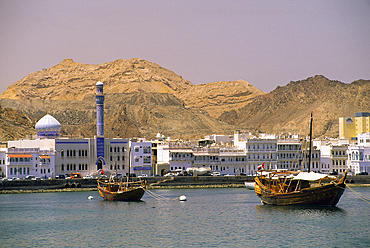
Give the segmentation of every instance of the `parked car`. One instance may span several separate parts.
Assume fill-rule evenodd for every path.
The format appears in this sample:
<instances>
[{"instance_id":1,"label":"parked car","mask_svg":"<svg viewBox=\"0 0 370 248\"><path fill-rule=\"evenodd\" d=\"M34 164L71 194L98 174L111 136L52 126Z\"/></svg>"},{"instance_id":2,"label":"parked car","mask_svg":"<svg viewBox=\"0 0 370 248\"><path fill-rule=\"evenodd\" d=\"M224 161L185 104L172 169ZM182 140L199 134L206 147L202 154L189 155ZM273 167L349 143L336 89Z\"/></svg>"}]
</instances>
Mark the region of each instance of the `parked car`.
<instances>
[{"instance_id":1,"label":"parked car","mask_svg":"<svg viewBox=\"0 0 370 248\"><path fill-rule=\"evenodd\" d=\"M16 177L11 177L13 178L9 178L8 181L16 181L20 180L20 179Z\"/></svg>"},{"instance_id":2,"label":"parked car","mask_svg":"<svg viewBox=\"0 0 370 248\"><path fill-rule=\"evenodd\" d=\"M25 178L25 180L36 180L36 176L32 175L27 175Z\"/></svg>"},{"instance_id":3,"label":"parked car","mask_svg":"<svg viewBox=\"0 0 370 248\"><path fill-rule=\"evenodd\" d=\"M66 179L66 176L62 174L63 175L60 175L56 176L56 179Z\"/></svg>"},{"instance_id":4,"label":"parked car","mask_svg":"<svg viewBox=\"0 0 370 248\"><path fill-rule=\"evenodd\" d=\"M368 172L361 172L356 175L368 175Z\"/></svg>"},{"instance_id":5,"label":"parked car","mask_svg":"<svg viewBox=\"0 0 370 248\"><path fill-rule=\"evenodd\" d=\"M139 175L138 178L144 177L148 177L148 175L146 174L141 174L143 175Z\"/></svg>"},{"instance_id":6,"label":"parked car","mask_svg":"<svg viewBox=\"0 0 370 248\"><path fill-rule=\"evenodd\" d=\"M82 179L83 178L81 174L79 173L72 173L70 176L71 179Z\"/></svg>"},{"instance_id":7,"label":"parked car","mask_svg":"<svg viewBox=\"0 0 370 248\"><path fill-rule=\"evenodd\" d=\"M130 172L129 177L137 177L135 173L131 173ZM126 175L127 177L127 172Z\"/></svg>"},{"instance_id":8,"label":"parked car","mask_svg":"<svg viewBox=\"0 0 370 248\"><path fill-rule=\"evenodd\" d=\"M221 176L220 172L214 172L213 171L212 176Z\"/></svg>"}]
</instances>

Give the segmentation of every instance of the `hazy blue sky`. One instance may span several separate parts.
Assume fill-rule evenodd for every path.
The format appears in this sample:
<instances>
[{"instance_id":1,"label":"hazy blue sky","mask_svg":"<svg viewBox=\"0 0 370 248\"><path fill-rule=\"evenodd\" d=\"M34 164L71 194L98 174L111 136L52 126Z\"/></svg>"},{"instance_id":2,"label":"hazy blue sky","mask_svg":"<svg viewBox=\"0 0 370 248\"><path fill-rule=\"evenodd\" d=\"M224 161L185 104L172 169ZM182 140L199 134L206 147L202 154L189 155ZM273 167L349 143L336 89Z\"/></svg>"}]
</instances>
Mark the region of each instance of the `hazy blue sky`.
<instances>
[{"instance_id":1,"label":"hazy blue sky","mask_svg":"<svg viewBox=\"0 0 370 248\"><path fill-rule=\"evenodd\" d=\"M54 66L66 58L71 58L75 61L87 64L97 64L122 59L141 58L158 64L172 71L195 84L243 79L265 92L270 92L278 86L319 74L331 79L347 83L360 79L370 79L370 0L311 0L307 1L289 0L243 0L207 1L199 0L191 1L161 0L144 1L106 0L102 1L92 0L81 1L75 0L42 0L34 1L0 0L0 93L12 84L33 72Z\"/></svg>"}]
</instances>

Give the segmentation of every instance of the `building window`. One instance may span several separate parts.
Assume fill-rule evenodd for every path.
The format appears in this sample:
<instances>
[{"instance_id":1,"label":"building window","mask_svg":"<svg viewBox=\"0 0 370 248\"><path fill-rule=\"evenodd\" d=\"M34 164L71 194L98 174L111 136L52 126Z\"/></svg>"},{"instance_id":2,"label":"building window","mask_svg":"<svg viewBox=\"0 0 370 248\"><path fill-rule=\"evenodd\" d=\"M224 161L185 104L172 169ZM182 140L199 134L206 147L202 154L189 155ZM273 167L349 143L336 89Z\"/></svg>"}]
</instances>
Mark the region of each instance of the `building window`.
<instances>
[{"instance_id":1,"label":"building window","mask_svg":"<svg viewBox=\"0 0 370 248\"><path fill-rule=\"evenodd\" d=\"M144 147L144 151L142 152L146 153L150 153L150 147L146 146Z\"/></svg>"},{"instance_id":2,"label":"building window","mask_svg":"<svg viewBox=\"0 0 370 248\"><path fill-rule=\"evenodd\" d=\"M144 156L143 159L143 163L151 163L151 157L149 156Z\"/></svg>"},{"instance_id":3,"label":"building window","mask_svg":"<svg viewBox=\"0 0 370 248\"><path fill-rule=\"evenodd\" d=\"M61 170L64 171L64 164L61 165Z\"/></svg>"}]
</instances>

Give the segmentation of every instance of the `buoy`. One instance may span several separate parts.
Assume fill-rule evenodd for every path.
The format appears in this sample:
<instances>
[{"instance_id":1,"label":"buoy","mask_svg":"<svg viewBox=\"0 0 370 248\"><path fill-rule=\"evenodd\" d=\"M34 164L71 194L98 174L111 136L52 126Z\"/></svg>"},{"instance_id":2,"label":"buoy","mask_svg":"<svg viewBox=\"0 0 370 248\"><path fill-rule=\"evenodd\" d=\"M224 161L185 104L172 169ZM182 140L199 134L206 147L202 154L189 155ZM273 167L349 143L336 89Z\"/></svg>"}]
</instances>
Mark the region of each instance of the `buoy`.
<instances>
[{"instance_id":1,"label":"buoy","mask_svg":"<svg viewBox=\"0 0 370 248\"><path fill-rule=\"evenodd\" d=\"M186 201L186 196L185 195L181 195L179 198L180 201Z\"/></svg>"},{"instance_id":2,"label":"buoy","mask_svg":"<svg viewBox=\"0 0 370 248\"><path fill-rule=\"evenodd\" d=\"M94 197L90 195L91 196L88 196L89 201L90 200L94 198Z\"/></svg>"}]
</instances>

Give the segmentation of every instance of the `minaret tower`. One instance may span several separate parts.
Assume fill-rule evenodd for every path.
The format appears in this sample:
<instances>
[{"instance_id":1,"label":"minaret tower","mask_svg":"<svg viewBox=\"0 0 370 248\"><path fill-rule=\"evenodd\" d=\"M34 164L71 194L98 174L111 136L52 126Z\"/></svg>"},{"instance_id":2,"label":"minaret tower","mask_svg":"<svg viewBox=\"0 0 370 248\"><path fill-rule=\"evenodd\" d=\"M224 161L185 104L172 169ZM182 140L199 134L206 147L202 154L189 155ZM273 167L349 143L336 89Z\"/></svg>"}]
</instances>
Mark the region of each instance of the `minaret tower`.
<instances>
[{"instance_id":1,"label":"minaret tower","mask_svg":"<svg viewBox=\"0 0 370 248\"><path fill-rule=\"evenodd\" d=\"M97 137L103 137L104 135L104 101L103 84L100 80L96 85L96 96L95 96L97 111Z\"/></svg>"}]
</instances>

